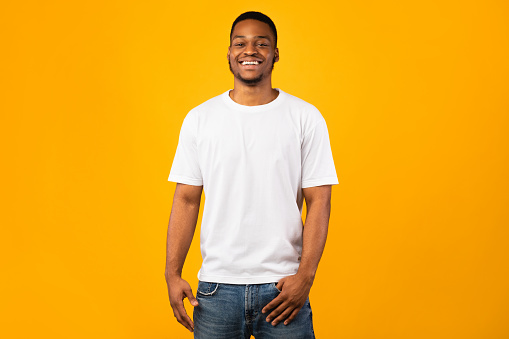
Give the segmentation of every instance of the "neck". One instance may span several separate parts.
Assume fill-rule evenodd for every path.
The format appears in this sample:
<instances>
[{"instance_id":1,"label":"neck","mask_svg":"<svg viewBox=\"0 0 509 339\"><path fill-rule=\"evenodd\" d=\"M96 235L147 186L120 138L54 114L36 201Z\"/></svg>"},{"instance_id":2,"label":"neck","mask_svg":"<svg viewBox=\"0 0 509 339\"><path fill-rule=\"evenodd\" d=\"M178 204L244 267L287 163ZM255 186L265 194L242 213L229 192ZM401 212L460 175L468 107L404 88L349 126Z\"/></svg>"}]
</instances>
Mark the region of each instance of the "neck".
<instances>
[{"instance_id":1,"label":"neck","mask_svg":"<svg viewBox=\"0 0 509 339\"><path fill-rule=\"evenodd\" d=\"M258 85L254 86L249 86L243 83L239 80L235 78L234 86L233 90L229 92L229 95L232 100L242 105L251 106L255 106L260 105L267 104L276 99L279 94L277 90L273 89L270 80L264 83L263 82Z\"/></svg>"}]
</instances>

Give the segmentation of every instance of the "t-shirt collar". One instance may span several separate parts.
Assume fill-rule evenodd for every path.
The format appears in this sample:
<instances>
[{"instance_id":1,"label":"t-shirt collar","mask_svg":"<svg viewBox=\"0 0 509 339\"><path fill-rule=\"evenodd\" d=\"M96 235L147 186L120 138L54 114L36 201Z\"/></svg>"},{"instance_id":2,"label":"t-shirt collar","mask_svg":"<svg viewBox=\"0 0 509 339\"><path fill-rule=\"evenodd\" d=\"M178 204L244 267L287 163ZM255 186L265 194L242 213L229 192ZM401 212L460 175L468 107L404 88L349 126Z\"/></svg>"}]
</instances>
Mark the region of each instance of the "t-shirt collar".
<instances>
[{"instance_id":1,"label":"t-shirt collar","mask_svg":"<svg viewBox=\"0 0 509 339\"><path fill-rule=\"evenodd\" d=\"M243 111L248 112L258 112L270 110L274 108L280 104L284 99L286 93L278 88L274 88L280 93L275 99L270 102L266 104L251 106L243 105L233 101L229 95L230 89L223 93L222 96L226 104L230 107L234 109Z\"/></svg>"}]
</instances>

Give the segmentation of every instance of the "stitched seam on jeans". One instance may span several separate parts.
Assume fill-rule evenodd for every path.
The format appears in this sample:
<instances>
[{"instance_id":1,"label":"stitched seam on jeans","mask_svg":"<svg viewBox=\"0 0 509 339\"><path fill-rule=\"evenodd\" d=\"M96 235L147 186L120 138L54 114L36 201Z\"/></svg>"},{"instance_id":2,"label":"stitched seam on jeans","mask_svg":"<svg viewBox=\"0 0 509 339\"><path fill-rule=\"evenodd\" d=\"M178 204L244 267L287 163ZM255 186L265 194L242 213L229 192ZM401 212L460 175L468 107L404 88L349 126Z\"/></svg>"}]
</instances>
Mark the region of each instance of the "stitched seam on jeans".
<instances>
[{"instance_id":1,"label":"stitched seam on jeans","mask_svg":"<svg viewBox=\"0 0 509 339\"><path fill-rule=\"evenodd\" d=\"M203 295L209 296L215 293L219 286L219 283L216 283L216 286L214 290L210 292L207 293L200 291L197 292Z\"/></svg>"}]
</instances>

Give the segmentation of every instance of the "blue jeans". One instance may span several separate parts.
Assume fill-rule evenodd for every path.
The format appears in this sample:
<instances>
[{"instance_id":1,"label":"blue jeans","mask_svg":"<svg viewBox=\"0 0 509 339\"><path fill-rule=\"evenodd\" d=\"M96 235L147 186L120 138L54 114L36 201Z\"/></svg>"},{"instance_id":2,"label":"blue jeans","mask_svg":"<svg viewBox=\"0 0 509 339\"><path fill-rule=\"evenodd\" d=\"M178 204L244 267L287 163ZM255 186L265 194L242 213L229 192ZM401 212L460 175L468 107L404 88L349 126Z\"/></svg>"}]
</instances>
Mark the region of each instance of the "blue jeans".
<instances>
[{"instance_id":1,"label":"blue jeans","mask_svg":"<svg viewBox=\"0 0 509 339\"><path fill-rule=\"evenodd\" d=\"M252 335L257 339L315 339L312 321L312 313L308 298L293 321L286 325L281 322L275 326L265 320L270 312L261 313L262 308L277 296L280 292L276 287L276 283L245 285L214 283L199 281L196 295L199 305L193 308L194 339L233 339L248 338Z\"/></svg>"}]
</instances>

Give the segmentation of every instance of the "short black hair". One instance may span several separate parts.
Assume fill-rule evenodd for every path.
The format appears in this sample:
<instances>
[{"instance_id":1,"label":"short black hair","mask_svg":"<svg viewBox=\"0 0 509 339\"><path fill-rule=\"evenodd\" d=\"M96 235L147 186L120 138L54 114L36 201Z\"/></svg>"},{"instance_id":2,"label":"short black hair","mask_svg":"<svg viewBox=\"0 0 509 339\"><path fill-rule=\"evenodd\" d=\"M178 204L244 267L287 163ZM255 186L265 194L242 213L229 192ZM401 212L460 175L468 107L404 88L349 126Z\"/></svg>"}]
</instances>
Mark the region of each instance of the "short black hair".
<instances>
[{"instance_id":1,"label":"short black hair","mask_svg":"<svg viewBox=\"0 0 509 339\"><path fill-rule=\"evenodd\" d=\"M236 18L232 25L231 31L230 34L230 44L231 42L232 36L234 28L238 22L248 19L252 19L260 21L265 23L268 24L271 29L273 33L275 38L274 47L277 47L277 31L274 22L266 15L260 12L253 11L250 11L243 13Z\"/></svg>"}]
</instances>

